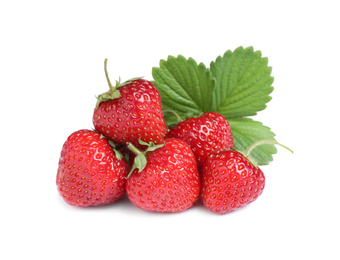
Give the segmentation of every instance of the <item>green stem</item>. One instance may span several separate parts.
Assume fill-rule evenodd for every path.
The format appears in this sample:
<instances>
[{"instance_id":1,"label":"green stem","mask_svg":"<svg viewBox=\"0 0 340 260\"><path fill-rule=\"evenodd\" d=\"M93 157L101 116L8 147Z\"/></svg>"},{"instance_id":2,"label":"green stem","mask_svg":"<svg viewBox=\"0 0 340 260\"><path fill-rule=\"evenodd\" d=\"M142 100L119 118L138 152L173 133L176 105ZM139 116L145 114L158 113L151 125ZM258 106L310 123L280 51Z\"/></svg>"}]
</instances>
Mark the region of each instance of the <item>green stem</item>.
<instances>
[{"instance_id":1,"label":"green stem","mask_svg":"<svg viewBox=\"0 0 340 260\"><path fill-rule=\"evenodd\" d=\"M178 122L179 123L183 121L181 117L175 112L171 110L163 110L163 115L165 113L169 113L175 116Z\"/></svg>"},{"instance_id":2,"label":"green stem","mask_svg":"<svg viewBox=\"0 0 340 260\"><path fill-rule=\"evenodd\" d=\"M140 150L131 143L129 142L127 146L127 150L128 149L133 152L133 153L137 155L143 152L140 151Z\"/></svg>"},{"instance_id":3,"label":"green stem","mask_svg":"<svg viewBox=\"0 0 340 260\"><path fill-rule=\"evenodd\" d=\"M249 156L253 149L255 149L257 146L265 144L274 144L279 145L283 147L293 153L293 151L289 148L286 146L281 144L276 141L272 140L261 140L259 141L258 141L251 145L246 152L245 155L247 157Z\"/></svg>"},{"instance_id":4,"label":"green stem","mask_svg":"<svg viewBox=\"0 0 340 260\"><path fill-rule=\"evenodd\" d=\"M114 88L110 81L107 70L107 63L108 59L106 58L104 62L104 68L107 81L109 86L112 91L112 93L115 89L115 86Z\"/></svg>"}]
</instances>

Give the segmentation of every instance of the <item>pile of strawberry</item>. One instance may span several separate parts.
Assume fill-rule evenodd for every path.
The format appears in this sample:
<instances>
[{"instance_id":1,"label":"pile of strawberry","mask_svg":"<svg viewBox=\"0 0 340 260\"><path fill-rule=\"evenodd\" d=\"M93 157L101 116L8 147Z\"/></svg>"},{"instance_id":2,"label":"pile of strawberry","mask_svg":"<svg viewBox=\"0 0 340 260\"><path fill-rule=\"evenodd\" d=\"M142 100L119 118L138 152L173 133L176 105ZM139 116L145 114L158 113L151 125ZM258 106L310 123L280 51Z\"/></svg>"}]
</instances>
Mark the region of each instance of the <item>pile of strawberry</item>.
<instances>
[{"instance_id":1,"label":"pile of strawberry","mask_svg":"<svg viewBox=\"0 0 340 260\"><path fill-rule=\"evenodd\" d=\"M181 212L191 207L200 197L206 208L213 212L223 214L255 201L262 194L265 184L265 176L257 164L249 159L249 152L244 154L234 149L233 138L229 124L223 116L215 112L207 112L198 117L179 121L177 125L169 129L164 120L162 108L160 94L152 82L139 78L132 79L124 83L116 82L115 87L110 82L105 69L110 88L108 92L99 95L93 115L94 130L80 130L71 134L63 145L59 161L56 182L59 193L68 204L79 207L98 206L114 203L126 194L133 204L144 210L158 212Z\"/></svg>"}]
</instances>

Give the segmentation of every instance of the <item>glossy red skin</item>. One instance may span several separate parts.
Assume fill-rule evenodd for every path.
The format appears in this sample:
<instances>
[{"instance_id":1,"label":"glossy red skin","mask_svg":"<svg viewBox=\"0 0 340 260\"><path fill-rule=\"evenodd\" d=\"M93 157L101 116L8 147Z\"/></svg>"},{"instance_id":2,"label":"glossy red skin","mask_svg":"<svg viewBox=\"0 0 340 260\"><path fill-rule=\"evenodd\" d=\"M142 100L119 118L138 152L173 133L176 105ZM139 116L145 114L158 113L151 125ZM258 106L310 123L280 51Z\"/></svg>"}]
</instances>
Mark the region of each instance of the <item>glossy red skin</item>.
<instances>
[{"instance_id":1,"label":"glossy red skin","mask_svg":"<svg viewBox=\"0 0 340 260\"><path fill-rule=\"evenodd\" d=\"M171 213L184 211L192 206L199 197L200 191L200 179L195 158L188 144L179 139L172 138L164 140L166 145L150 153L147 157L147 166L139 173L137 168L127 181L126 186L127 195L131 202L138 207L147 211L160 212L167 212Z\"/></svg>"},{"instance_id":2,"label":"glossy red skin","mask_svg":"<svg viewBox=\"0 0 340 260\"><path fill-rule=\"evenodd\" d=\"M93 123L96 130L116 143L123 145L130 141L135 146L140 148L139 139L147 143L152 142L156 144L162 143L167 132L167 129L162 112L161 105L160 95L158 91L152 83L146 80L138 79L129 84L125 85L119 89L121 97L116 99L111 100L100 103L98 108L94 111L93 118Z\"/></svg>"},{"instance_id":3,"label":"glossy red skin","mask_svg":"<svg viewBox=\"0 0 340 260\"><path fill-rule=\"evenodd\" d=\"M173 137L181 139L188 143L192 149L197 160L198 167L200 171L206 158L212 151L219 150L224 148L228 149L229 148L234 147L232 134L229 124L223 116L217 113L213 112L207 112L196 118L190 118L183 121L178 124L169 131L166 137Z\"/></svg>"},{"instance_id":4,"label":"glossy red skin","mask_svg":"<svg viewBox=\"0 0 340 260\"><path fill-rule=\"evenodd\" d=\"M125 189L126 177L128 173L128 166L124 159L118 160L106 139L100 138L100 134L90 130L80 130L71 134L63 145L59 161L56 182L59 193L68 204L79 207L96 206L109 204L113 203L123 197L125 193Z\"/></svg>"},{"instance_id":5,"label":"glossy red skin","mask_svg":"<svg viewBox=\"0 0 340 260\"><path fill-rule=\"evenodd\" d=\"M262 193L265 185L265 177L260 168L256 168L250 161L239 152L230 150L214 151L205 161L202 171L202 188L201 197L204 205L211 211L216 213L223 214L233 211L256 200Z\"/></svg>"}]
</instances>

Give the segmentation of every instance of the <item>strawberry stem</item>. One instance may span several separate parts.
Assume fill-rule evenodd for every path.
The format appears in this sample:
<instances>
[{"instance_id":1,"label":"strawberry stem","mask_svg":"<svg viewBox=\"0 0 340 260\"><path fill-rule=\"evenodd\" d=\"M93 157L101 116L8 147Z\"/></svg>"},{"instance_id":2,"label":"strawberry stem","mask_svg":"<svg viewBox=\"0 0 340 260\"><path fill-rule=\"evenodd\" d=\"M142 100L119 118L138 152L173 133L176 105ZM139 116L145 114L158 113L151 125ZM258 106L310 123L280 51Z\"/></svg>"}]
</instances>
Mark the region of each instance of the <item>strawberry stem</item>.
<instances>
[{"instance_id":1,"label":"strawberry stem","mask_svg":"<svg viewBox=\"0 0 340 260\"><path fill-rule=\"evenodd\" d=\"M127 146L127 150L128 149L133 152L133 153L137 155L143 152L140 151L140 150L131 143L129 142Z\"/></svg>"},{"instance_id":2,"label":"strawberry stem","mask_svg":"<svg viewBox=\"0 0 340 260\"><path fill-rule=\"evenodd\" d=\"M112 92L113 90L114 92L115 88L111 83L108 75L107 66L108 59L106 57L104 63L104 67L106 78L109 86Z\"/></svg>"},{"instance_id":3,"label":"strawberry stem","mask_svg":"<svg viewBox=\"0 0 340 260\"><path fill-rule=\"evenodd\" d=\"M110 81L107 70L107 59L105 59L104 64L104 68L106 77L109 87L109 91L103 93L96 97L97 99L95 110L98 109L100 103L103 102L110 100L116 99L120 97L121 97L121 95L118 89L121 85L117 80L116 85L117 86L113 86Z\"/></svg>"},{"instance_id":4,"label":"strawberry stem","mask_svg":"<svg viewBox=\"0 0 340 260\"><path fill-rule=\"evenodd\" d=\"M246 157L248 157L252 151L254 149L258 146L260 145L267 144L274 144L279 145L283 147L293 153L293 151L289 148L286 146L281 144L276 141L272 140L262 140L258 141L251 145L247 150L245 154Z\"/></svg>"},{"instance_id":5,"label":"strawberry stem","mask_svg":"<svg viewBox=\"0 0 340 260\"><path fill-rule=\"evenodd\" d=\"M165 113L169 113L175 116L178 122L179 123L183 121L183 119L175 112L171 110L163 110L163 115Z\"/></svg>"}]
</instances>

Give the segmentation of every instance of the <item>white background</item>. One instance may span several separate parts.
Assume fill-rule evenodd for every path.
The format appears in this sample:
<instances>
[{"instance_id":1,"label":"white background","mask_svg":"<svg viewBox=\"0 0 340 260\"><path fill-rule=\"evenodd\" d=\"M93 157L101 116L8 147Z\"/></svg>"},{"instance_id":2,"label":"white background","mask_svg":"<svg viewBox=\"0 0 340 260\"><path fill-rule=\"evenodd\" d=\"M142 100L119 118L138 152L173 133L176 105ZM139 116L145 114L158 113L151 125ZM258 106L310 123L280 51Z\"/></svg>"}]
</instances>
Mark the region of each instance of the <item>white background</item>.
<instances>
[{"instance_id":1,"label":"white background","mask_svg":"<svg viewBox=\"0 0 340 260\"><path fill-rule=\"evenodd\" d=\"M0 215L1 259L234 259L340 259L339 246L340 239L339 210L340 186L339 153L339 62L339 15L337 1L175 1L35 1L14 1L0 1L0 28L1 144ZM80 209L67 205L57 193L55 179L61 148L68 135L77 130L92 127L92 115L97 95L107 90L103 66L104 59L108 58L108 69L112 82L120 76L123 81L139 75L151 80L151 69L168 56L181 54L207 65L219 55L238 46L252 46L268 58L274 80L272 98L267 108L253 118L272 128L278 141L294 149L294 155L280 147L271 165L262 167L266 177L266 187L260 198L252 204L228 215L217 215L206 210L200 202L186 211L178 214L161 214L149 213L137 208L125 199L107 207Z\"/></svg>"}]
</instances>

